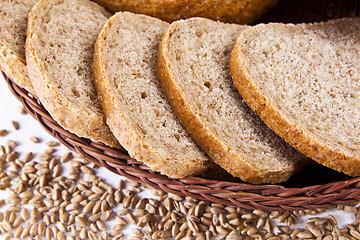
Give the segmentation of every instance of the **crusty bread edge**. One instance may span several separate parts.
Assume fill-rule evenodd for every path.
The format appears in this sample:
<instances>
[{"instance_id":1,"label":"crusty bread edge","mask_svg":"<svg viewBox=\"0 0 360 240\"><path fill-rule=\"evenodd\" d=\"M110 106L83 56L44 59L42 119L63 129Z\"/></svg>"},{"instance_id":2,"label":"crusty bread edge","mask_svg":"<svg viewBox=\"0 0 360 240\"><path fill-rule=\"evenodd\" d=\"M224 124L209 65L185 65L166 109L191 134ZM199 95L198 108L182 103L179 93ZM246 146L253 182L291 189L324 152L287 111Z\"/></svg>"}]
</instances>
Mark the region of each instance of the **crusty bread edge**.
<instances>
[{"instance_id":1,"label":"crusty bread edge","mask_svg":"<svg viewBox=\"0 0 360 240\"><path fill-rule=\"evenodd\" d=\"M109 19L105 24L101 30L95 45L95 52L93 62L93 70L95 82L95 86L98 93L98 100L103 109L106 121L115 136L128 152L131 157L144 163L151 168L152 171L156 171L173 178L182 178L187 176L200 174L207 170L210 164L204 163L203 168L197 164L185 170L183 165L174 164L172 159L166 159L166 157L144 142L137 132L120 110L121 108L115 99L112 91L108 91L106 84L105 71L102 66L104 61L103 56L99 53L103 52L102 47L102 41L109 25L113 23L120 14L124 14L124 12L119 12Z\"/></svg>"},{"instance_id":2,"label":"crusty bread edge","mask_svg":"<svg viewBox=\"0 0 360 240\"><path fill-rule=\"evenodd\" d=\"M288 180L295 171L272 171L264 172L253 167L222 142L201 119L188 101L187 98L181 88L178 84L169 60L168 59L168 48L167 43L171 35L172 28L184 20L180 20L171 24L164 34L159 48L158 57L158 75L166 96L172 107L175 113L178 117L182 125L193 138L197 144L203 148L213 160L232 175L240 178L244 181L257 184L262 183L278 183Z\"/></svg>"},{"instance_id":3,"label":"crusty bread edge","mask_svg":"<svg viewBox=\"0 0 360 240\"><path fill-rule=\"evenodd\" d=\"M85 137L97 142L101 142L111 147L122 149L121 146L111 132L105 123L104 119L96 114L91 114L84 116L85 113L76 105L62 97L49 85L45 75L41 71L33 46L33 34L34 22L33 20L37 18L36 14L37 8L44 2L48 2L45 0L40 0L29 13L28 28L25 49L28 73L37 96L48 111L49 113L56 122L65 129L75 134L80 137ZM84 118L92 120L90 125L84 125Z\"/></svg>"},{"instance_id":4,"label":"crusty bread edge","mask_svg":"<svg viewBox=\"0 0 360 240\"><path fill-rule=\"evenodd\" d=\"M4 52L8 52L8 48L5 46L0 42L0 67L1 69L6 75L8 77L18 85L28 91L30 94L35 95L35 92L33 88L27 72L27 67L25 62L24 64L24 61L14 54L9 53L6 57L3 53Z\"/></svg>"},{"instance_id":5,"label":"crusty bread edge","mask_svg":"<svg viewBox=\"0 0 360 240\"><path fill-rule=\"evenodd\" d=\"M260 89L256 84L249 71L247 68L242 56L241 47L242 40L246 34L250 34L257 27L261 27L264 25L258 25L244 31L240 34L231 53L230 64L230 69L234 84L249 106L273 131L300 152L325 166L352 176L359 176L360 174L359 160L354 156L349 155L341 151L330 146L325 142L316 137L311 133L303 129L295 123L290 121L271 101ZM270 28L270 27L280 23L271 23L266 27Z\"/></svg>"},{"instance_id":6,"label":"crusty bread edge","mask_svg":"<svg viewBox=\"0 0 360 240\"><path fill-rule=\"evenodd\" d=\"M194 17L203 17L224 22L243 24L249 24L254 23L263 15L275 7L279 0L262 0L248 1L244 0L238 1L231 1L209 0L205 1L201 0L190 0L186 1L178 0L165 0L161 1L155 0L131 1L109 0L94 0L113 12L126 11L153 16L168 22Z\"/></svg>"}]
</instances>

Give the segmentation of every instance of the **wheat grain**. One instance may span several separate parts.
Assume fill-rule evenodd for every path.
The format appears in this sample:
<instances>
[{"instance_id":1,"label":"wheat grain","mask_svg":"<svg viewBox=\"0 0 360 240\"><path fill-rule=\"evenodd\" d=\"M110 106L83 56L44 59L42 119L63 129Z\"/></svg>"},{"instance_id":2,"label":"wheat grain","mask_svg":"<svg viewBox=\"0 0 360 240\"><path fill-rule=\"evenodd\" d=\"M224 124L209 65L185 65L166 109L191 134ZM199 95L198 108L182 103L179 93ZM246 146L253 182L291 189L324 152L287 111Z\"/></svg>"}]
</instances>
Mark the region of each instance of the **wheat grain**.
<instances>
[{"instance_id":1,"label":"wheat grain","mask_svg":"<svg viewBox=\"0 0 360 240\"><path fill-rule=\"evenodd\" d=\"M293 230L289 227L297 222L298 218L306 214L313 215L326 210L320 209L301 211L268 212L260 210L248 210L237 207L230 207L198 200L191 197L184 197L143 186L137 182L120 180L118 190L96 176L96 169L91 167L83 158L67 162L75 157L70 151L58 158L54 156L58 141L50 141L45 143L49 148L37 156L36 160L32 161L34 154L29 152L20 161L19 154L13 148L18 144L10 141L2 149L0 160L11 168L0 173L0 181L14 186L5 202L13 204L3 216L4 220L0 226L0 231L9 232L15 236L44 236L48 238L64 239L66 232L72 232L65 239L79 239L83 237L90 239L109 239L107 232L107 222L114 217L113 209L120 204L122 208L117 212L116 223L112 225L112 239L121 239L125 236L121 233L128 224L134 224L141 229L134 230L134 237L153 239L166 239L170 237L177 239L251 239L278 239L311 238L331 236L353 238L360 238L359 229L349 225L347 229L338 229L336 220L332 215L327 218L311 217L306 222L306 229L297 229ZM145 188L150 189L156 199L140 198L138 194ZM62 167L65 162L71 166L70 174L66 176L61 176ZM358 211L354 206L346 206L339 208L354 214ZM270 219L276 219L287 226L272 226ZM31 214L19 204L28 203L32 206Z\"/></svg>"},{"instance_id":2,"label":"wheat grain","mask_svg":"<svg viewBox=\"0 0 360 240\"><path fill-rule=\"evenodd\" d=\"M18 122L13 120L11 121L11 125L14 129L15 130L19 130L20 127Z\"/></svg>"},{"instance_id":3,"label":"wheat grain","mask_svg":"<svg viewBox=\"0 0 360 240\"><path fill-rule=\"evenodd\" d=\"M41 142L40 139L34 136L32 136L28 139L32 142L35 143L40 143Z\"/></svg>"},{"instance_id":4,"label":"wheat grain","mask_svg":"<svg viewBox=\"0 0 360 240\"><path fill-rule=\"evenodd\" d=\"M18 226L20 227L17 227L13 235L13 237L17 238L21 238L20 237L23 231L23 227L22 226Z\"/></svg>"},{"instance_id":5,"label":"wheat grain","mask_svg":"<svg viewBox=\"0 0 360 240\"><path fill-rule=\"evenodd\" d=\"M3 137L7 135L8 134L8 130L4 129L0 129L0 137Z\"/></svg>"},{"instance_id":6,"label":"wheat grain","mask_svg":"<svg viewBox=\"0 0 360 240\"><path fill-rule=\"evenodd\" d=\"M27 113L27 111L21 106L16 106L16 110L19 114L24 115L28 114Z\"/></svg>"}]
</instances>

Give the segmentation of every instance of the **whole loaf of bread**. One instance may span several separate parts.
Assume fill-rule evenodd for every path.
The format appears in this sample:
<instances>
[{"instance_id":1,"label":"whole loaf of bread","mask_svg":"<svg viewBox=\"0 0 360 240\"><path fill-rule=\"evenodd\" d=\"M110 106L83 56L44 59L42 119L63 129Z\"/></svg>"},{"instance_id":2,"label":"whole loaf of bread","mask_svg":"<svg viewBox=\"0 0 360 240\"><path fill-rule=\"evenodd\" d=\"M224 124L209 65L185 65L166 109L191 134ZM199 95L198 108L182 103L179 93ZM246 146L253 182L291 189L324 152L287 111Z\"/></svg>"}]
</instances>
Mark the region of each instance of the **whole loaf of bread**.
<instances>
[{"instance_id":1,"label":"whole loaf of bread","mask_svg":"<svg viewBox=\"0 0 360 240\"><path fill-rule=\"evenodd\" d=\"M245 24L254 23L264 14L273 8L280 0L235 0L231 1L217 0L160 0L94 0L114 12L123 11L127 11L135 13L140 13L159 18L166 21L170 22L191 17L202 17L227 22Z\"/></svg>"}]
</instances>

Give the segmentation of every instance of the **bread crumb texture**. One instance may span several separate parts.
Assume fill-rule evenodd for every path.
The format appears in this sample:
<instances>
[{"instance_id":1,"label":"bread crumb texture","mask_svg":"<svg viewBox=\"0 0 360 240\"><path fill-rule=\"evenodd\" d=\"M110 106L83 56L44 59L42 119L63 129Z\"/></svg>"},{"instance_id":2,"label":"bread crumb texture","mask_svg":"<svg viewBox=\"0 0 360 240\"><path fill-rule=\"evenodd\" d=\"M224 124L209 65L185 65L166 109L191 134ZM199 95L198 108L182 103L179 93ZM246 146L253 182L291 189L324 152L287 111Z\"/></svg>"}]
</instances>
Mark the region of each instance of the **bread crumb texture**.
<instances>
[{"instance_id":1,"label":"bread crumb texture","mask_svg":"<svg viewBox=\"0 0 360 240\"><path fill-rule=\"evenodd\" d=\"M26 49L29 73L36 92L42 103L56 121L66 129L80 136L89 138L96 142L100 141L112 147L119 147L119 145L107 126L106 126L100 106L97 100L97 96L93 81L92 66L92 60L94 52L94 45L101 27L111 14L95 3L85 0L56 0L52 1L40 1L29 14L29 25Z\"/></svg>"},{"instance_id":2,"label":"bread crumb texture","mask_svg":"<svg viewBox=\"0 0 360 240\"><path fill-rule=\"evenodd\" d=\"M277 133L302 152L327 166L354 176L360 176L360 103L360 47L359 18L335 20L323 23L293 25L289 24L273 24L259 25L241 34L235 47L232 62L232 69L235 83L247 102L262 118Z\"/></svg>"},{"instance_id":3,"label":"bread crumb texture","mask_svg":"<svg viewBox=\"0 0 360 240\"><path fill-rule=\"evenodd\" d=\"M249 27L238 25L232 25L199 18L194 18L189 20L173 22L162 41L160 67L163 74L163 85L170 99L175 99L173 106L177 114L193 137L219 165L235 176L239 177L244 180L256 183L265 182L279 182L287 180L290 176L300 168L300 162L306 158L271 131L247 106L233 84L230 73L229 64L230 53L239 33Z\"/></svg>"},{"instance_id":4,"label":"bread crumb texture","mask_svg":"<svg viewBox=\"0 0 360 240\"><path fill-rule=\"evenodd\" d=\"M143 15L138 15L126 12L120 12L112 17L103 28L96 45L96 57L94 63L95 81L108 123L118 140L128 151L131 157L144 162L154 170L173 177L182 177L202 172L209 162L209 158L197 146L180 124L166 99L157 76L157 50L162 36L169 24L158 19Z\"/></svg>"},{"instance_id":5,"label":"bread crumb texture","mask_svg":"<svg viewBox=\"0 0 360 240\"><path fill-rule=\"evenodd\" d=\"M28 14L32 7L36 4L37 0L15 0L11 1L5 0L1 0L0 4L0 66L2 71L20 86L24 88L31 93L34 93L26 68L25 53L24 45L25 45Z\"/></svg>"}]
</instances>

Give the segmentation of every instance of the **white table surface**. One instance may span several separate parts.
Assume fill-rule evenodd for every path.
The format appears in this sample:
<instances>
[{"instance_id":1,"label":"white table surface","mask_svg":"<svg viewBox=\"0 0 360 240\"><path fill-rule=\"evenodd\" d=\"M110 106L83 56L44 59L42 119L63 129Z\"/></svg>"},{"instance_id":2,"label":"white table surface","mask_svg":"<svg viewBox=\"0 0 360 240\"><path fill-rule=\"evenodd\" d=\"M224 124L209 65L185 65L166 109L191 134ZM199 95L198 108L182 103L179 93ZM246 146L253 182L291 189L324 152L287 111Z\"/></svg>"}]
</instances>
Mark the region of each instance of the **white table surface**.
<instances>
[{"instance_id":1,"label":"white table surface","mask_svg":"<svg viewBox=\"0 0 360 240\"><path fill-rule=\"evenodd\" d=\"M17 111L17 107L22 105L12 94L2 76L0 76L0 110L1 114L0 121L0 129L6 129L10 132L5 136L0 138L0 144L5 145L7 140L12 140L17 142L20 144L15 149L22 154L30 151L34 153L41 153L49 147L45 143L48 141L56 140L48 134L38 123L38 122L29 115L22 115ZM330 209L318 216L324 217L330 214L336 217L340 228L344 227L346 224L354 222L355 218L353 214L343 211L337 211L334 209ZM105 181L114 187L116 187L119 181L125 178L114 174L105 169L99 168L97 171L96 175L100 177ZM141 193L141 196L149 198L155 198L148 189ZM12 120L19 122L20 130L14 130L11 124ZM131 236L132 234L130 230L136 226L130 226L123 231L126 236ZM57 147L58 150L56 154L61 154L69 151L64 147ZM38 137L41 141L41 143L34 143L29 140L31 136ZM7 191L0 191L0 200L7 197ZM304 217L301 222L293 227L304 227L305 219ZM6 206L0 207L0 212L4 212L6 210ZM0 235L0 239L3 239L4 235ZM116 208L116 210L121 208Z\"/></svg>"}]
</instances>

